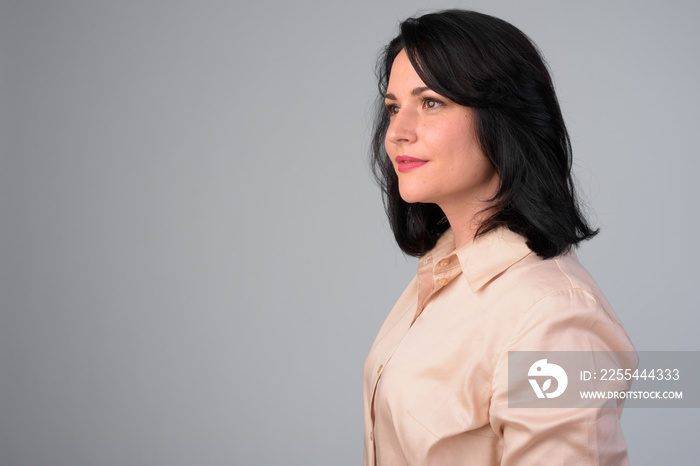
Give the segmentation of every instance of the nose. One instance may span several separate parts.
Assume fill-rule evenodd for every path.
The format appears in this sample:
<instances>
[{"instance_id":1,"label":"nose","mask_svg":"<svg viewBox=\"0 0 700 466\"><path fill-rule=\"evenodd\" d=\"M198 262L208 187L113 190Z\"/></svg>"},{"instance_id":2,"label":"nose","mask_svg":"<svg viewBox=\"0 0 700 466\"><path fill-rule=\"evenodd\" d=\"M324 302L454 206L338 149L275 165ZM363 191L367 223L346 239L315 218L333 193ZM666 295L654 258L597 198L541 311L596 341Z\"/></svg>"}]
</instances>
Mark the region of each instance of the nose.
<instances>
[{"instance_id":1,"label":"nose","mask_svg":"<svg viewBox=\"0 0 700 466\"><path fill-rule=\"evenodd\" d=\"M402 109L392 117L390 121L386 136L386 143L399 144L403 144L415 142L417 135L416 131L417 121L417 115L408 109Z\"/></svg>"}]
</instances>

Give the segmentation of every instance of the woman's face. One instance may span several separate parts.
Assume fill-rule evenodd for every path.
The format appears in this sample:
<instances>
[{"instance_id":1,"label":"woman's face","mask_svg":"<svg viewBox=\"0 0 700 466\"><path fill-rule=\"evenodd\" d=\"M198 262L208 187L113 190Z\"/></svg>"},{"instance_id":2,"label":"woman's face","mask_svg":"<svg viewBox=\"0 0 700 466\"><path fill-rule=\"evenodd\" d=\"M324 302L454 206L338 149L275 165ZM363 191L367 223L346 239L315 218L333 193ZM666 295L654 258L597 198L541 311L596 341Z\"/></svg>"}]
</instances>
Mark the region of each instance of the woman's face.
<instances>
[{"instance_id":1,"label":"woman's face","mask_svg":"<svg viewBox=\"0 0 700 466\"><path fill-rule=\"evenodd\" d=\"M486 206L483 201L493 196L498 188L499 180L491 164L482 152L476 136L474 121L475 116L472 109L455 103L427 88L412 66L406 54L404 50L395 58L391 71L385 101L390 117L390 122L385 141L386 150L398 175L401 197L408 203L437 203L449 217L449 210L462 209L472 206L480 209Z\"/></svg>"}]
</instances>

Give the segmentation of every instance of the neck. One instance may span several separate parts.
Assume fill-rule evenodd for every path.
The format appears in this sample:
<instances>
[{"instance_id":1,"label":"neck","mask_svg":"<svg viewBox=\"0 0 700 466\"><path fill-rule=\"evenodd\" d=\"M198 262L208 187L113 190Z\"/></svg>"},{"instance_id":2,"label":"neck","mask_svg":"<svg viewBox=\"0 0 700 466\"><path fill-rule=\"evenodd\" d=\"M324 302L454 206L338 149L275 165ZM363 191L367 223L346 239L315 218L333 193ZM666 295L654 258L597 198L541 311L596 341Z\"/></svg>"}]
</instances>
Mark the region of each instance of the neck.
<instances>
[{"instance_id":1,"label":"neck","mask_svg":"<svg viewBox=\"0 0 700 466\"><path fill-rule=\"evenodd\" d=\"M472 241L479 228L485 220L494 213L493 209L496 201L490 201L498 192L500 184L500 179L494 170L475 186L465 191L458 192L453 196L443 196L438 204L445 215L454 233L455 247L458 248Z\"/></svg>"},{"instance_id":2,"label":"neck","mask_svg":"<svg viewBox=\"0 0 700 466\"><path fill-rule=\"evenodd\" d=\"M460 204L459 208L450 208L450 206L440 206L445 214L454 234L455 244L455 248L459 248L472 240L483 221L490 215L486 204L475 204L466 206Z\"/></svg>"}]
</instances>

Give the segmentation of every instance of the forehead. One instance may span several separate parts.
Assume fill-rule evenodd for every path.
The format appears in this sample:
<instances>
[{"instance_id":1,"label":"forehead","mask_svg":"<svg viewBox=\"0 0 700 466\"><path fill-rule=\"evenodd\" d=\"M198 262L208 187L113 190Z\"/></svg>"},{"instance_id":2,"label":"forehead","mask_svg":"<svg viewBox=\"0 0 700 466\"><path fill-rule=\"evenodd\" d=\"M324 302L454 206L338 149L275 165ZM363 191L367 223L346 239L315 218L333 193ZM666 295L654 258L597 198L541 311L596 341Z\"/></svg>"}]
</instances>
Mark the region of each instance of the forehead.
<instances>
[{"instance_id":1,"label":"forehead","mask_svg":"<svg viewBox=\"0 0 700 466\"><path fill-rule=\"evenodd\" d=\"M403 49L396 57L392 65L388 84L387 93L395 94L402 91L409 91L417 87L421 87L426 86L413 67L405 51Z\"/></svg>"}]
</instances>

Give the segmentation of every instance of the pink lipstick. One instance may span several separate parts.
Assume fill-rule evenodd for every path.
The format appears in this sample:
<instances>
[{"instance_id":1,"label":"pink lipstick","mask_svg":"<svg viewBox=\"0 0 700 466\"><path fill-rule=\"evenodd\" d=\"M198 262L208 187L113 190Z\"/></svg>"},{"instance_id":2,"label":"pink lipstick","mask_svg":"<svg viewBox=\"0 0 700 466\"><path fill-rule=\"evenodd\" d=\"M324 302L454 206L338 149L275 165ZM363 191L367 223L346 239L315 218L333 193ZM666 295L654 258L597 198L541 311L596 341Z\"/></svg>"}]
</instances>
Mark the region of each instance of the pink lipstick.
<instances>
[{"instance_id":1,"label":"pink lipstick","mask_svg":"<svg viewBox=\"0 0 700 466\"><path fill-rule=\"evenodd\" d=\"M418 168L428 162L428 161L404 155L400 155L395 158L395 160L397 163L399 173L400 172L405 172L413 170Z\"/></svg>"}]
</instances>

